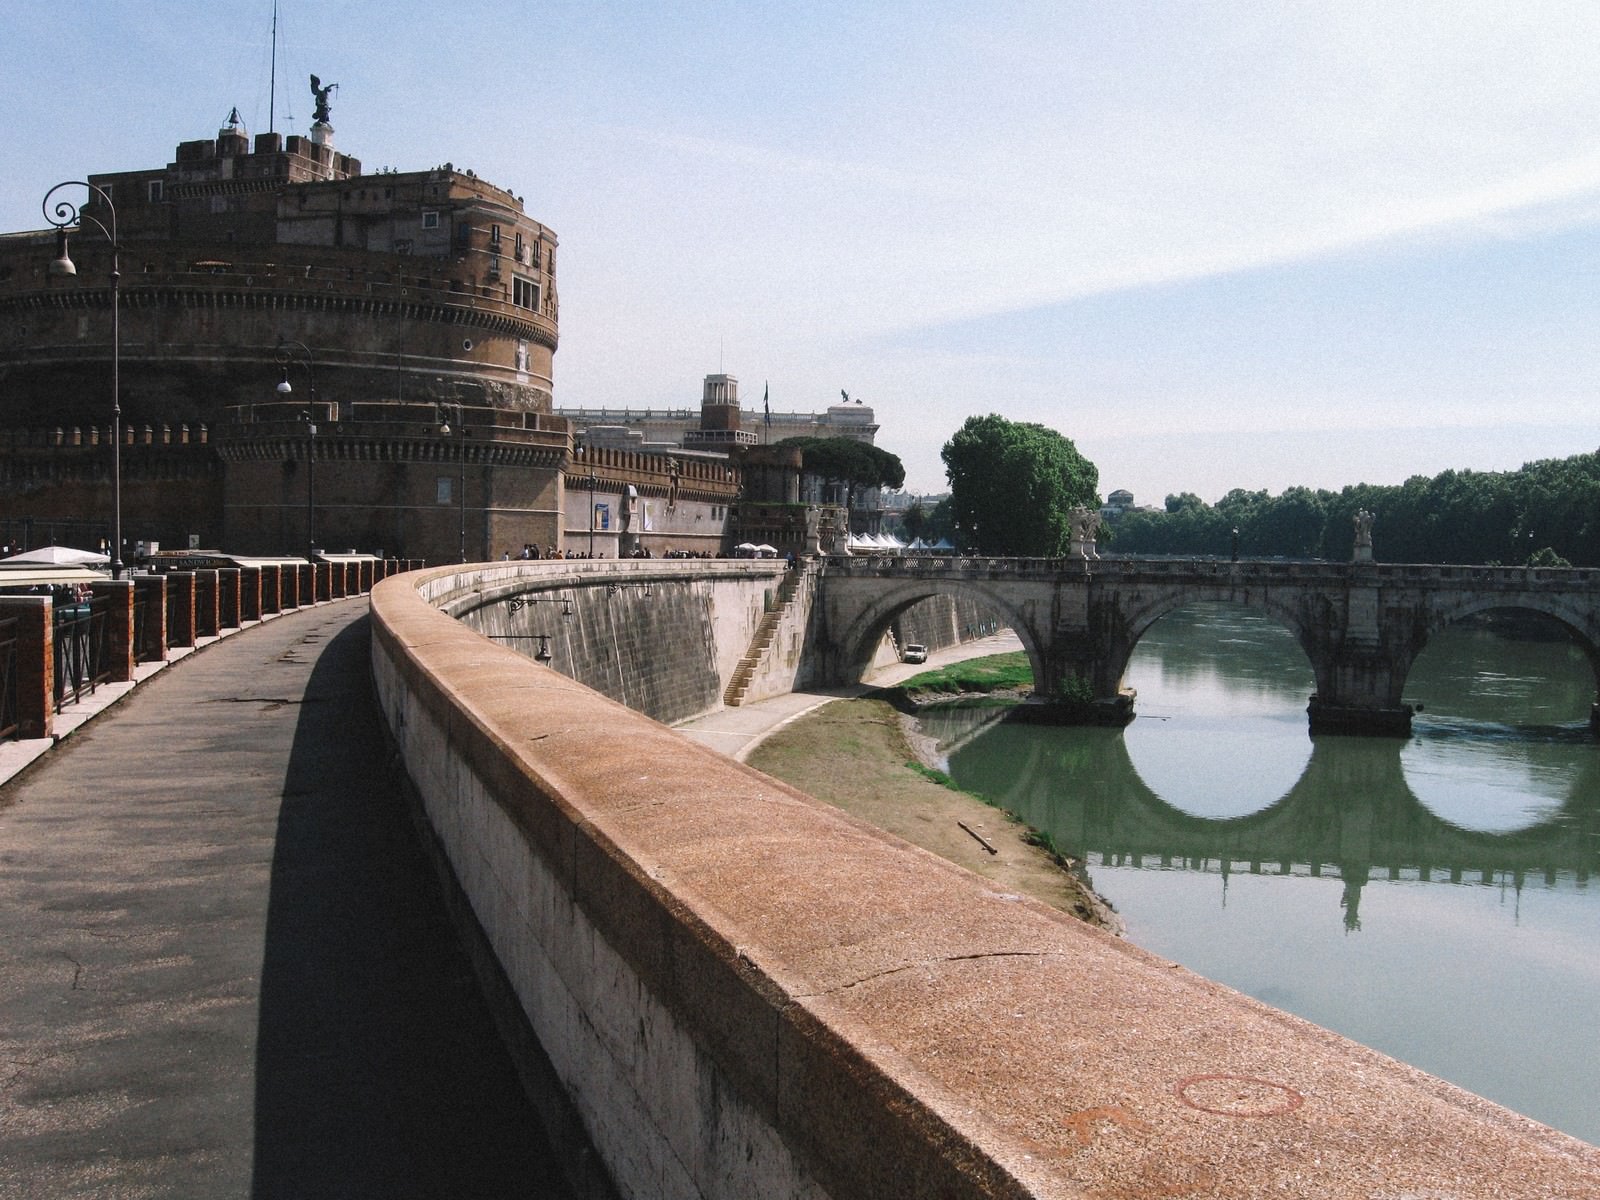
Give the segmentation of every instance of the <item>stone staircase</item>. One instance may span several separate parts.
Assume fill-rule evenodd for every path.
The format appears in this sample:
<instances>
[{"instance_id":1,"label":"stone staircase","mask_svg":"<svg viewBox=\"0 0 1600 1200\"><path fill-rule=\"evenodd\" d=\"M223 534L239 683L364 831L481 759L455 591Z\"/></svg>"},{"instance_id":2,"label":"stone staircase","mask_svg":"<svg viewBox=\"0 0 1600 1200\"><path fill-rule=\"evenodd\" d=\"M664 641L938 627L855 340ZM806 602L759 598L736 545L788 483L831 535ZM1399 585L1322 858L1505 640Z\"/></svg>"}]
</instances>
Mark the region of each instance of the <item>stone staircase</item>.
<instances>
[{"instance_id":1,"label":"stone staircase","mask_svg":"<svg viewBox=\"0 0 1600 1200\"><path fill-rule=\"evenodd\" d=\"M763 615L757 626L748 649L736 667L724 692L723 702L726 707L736 707L742 704L756 670L769 650L782 620L797 593L806 570L804 566L798 565L784 576L779 586L774 604Z\"/></svg>"}]
</instances>

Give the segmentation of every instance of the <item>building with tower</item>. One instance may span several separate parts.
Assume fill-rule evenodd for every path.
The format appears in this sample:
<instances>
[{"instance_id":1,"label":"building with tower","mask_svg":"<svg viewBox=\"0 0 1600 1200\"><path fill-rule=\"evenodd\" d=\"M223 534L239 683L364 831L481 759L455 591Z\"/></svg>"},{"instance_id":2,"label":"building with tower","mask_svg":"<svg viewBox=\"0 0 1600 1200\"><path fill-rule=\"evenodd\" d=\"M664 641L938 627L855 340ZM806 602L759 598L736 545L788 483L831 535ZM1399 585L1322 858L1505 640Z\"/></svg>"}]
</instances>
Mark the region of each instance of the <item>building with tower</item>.
<instances>
[{"instance_id":1,"label":"building with tower","mask_svg":"<svg viewBox=\"0 0 1600 1200\"><path fill-rule=\"evenodd\" d=\"M113 352L119 365L124 558L141 542L225 547L240 554L354 548L435 561L490 558L526 545L559 546L564 534L565 477L574 453L568 423L553 412L553 361L558 342L557 238L510 192L449 163L424 170L370 174L334 145L323 90L311 135L248 134L234 114L213 138L182 142L162 167L92 174L66 198L85 218L68 232L73 275L59 273L55 230L0 235L0 540L100 542L108 536ZM585 495L622 495L627 480L603 477ZM712 490L723 506L734 489L724 482Z\"/></svg>"}]
</instances>

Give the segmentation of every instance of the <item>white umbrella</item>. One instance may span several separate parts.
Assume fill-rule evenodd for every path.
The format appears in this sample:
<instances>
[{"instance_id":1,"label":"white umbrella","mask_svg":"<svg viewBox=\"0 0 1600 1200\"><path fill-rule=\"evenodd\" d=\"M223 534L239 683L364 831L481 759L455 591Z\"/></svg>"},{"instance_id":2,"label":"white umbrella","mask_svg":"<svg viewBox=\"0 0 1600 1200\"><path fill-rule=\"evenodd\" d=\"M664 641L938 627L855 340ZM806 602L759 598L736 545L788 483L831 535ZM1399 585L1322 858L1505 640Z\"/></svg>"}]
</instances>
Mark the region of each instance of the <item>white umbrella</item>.
<instances>
[{"instance_id":1,"label":"white umbrella","mask_svg":"<svg viewBox=\"0 0 1600 1200\"><path fill-rule=\"evenodd\" d=\"M105 564L110 561L107 555L92 551L81 550L70 547L52 545L10 556L0 561L0 565L11 567L46 565L60 566L67 565Z\"/></svg>"}]
</instances>

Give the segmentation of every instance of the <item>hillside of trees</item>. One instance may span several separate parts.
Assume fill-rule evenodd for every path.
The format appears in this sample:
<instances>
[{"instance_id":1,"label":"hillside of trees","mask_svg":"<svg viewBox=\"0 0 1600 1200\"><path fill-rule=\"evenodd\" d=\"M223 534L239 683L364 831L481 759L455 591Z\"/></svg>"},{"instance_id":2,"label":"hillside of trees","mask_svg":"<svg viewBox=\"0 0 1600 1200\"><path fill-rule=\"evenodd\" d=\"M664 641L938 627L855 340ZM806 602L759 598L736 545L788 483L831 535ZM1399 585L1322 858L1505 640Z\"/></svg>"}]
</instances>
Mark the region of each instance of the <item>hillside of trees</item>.
<instances>
[{"instance_id":1,"label":"hillside of trees","mask_svg":"<svg viewBox=\"0 0 1600 1200\"><path fill-rule=\"evenodd\" d=\"M1372 530L1374 559L1386 562L1600 566L1600 452L1530 463L1513 472L1447 471L1432 478L1414 476L1399 486L1353 485L1336 492L1291 487L1278 496L1235 489L1212 506L1190 493L1166 497L1165 512L1129 512L1102 534L1102 546L1120 553L1230 556L1235 528L1241 557L1277 556L1345 561L1351 558L1354 536L1353 515L1362 508L1376 515Z\"/></svg>"}]
</instances>

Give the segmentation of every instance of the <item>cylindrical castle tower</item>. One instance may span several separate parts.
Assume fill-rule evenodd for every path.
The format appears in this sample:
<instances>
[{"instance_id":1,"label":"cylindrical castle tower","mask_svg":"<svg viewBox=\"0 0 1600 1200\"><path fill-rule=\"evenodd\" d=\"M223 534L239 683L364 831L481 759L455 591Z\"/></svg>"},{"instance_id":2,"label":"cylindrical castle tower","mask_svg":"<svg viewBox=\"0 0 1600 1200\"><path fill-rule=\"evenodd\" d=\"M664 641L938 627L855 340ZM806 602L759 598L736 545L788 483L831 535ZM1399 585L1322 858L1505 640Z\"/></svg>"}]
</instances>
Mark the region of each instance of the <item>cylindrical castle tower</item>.
<instances>
[{"instance_id":1,"label":"cylindrical castle tower","mask_svg":"<svg viewBox=\"0 0 1600 1200\"><path fill-rule=\"evenodd\" d=\"M118 288L112 289L112 247L87 218L71 236L72 277L52 274L54 231L0 235L0 429L13 445L41 445L38 431L102 427L111 419L112 296L119 300L120 409L124 428L206 426L222 480L223 502L201 517L159 484L132 474L123 491L146 498L127 514L123 539L182 535L243 552L301 550L314 529L323 545L363 544L378 537L387 550L435 560L491 556L500 543L551 542L559 536L560 468L570 450L565 423L551 415L558 314L555 234L524 214L520 198L448 163L425 171L362 174L360 161L336 151L329 136L256 136L231 123L213 139L182 143L164 168L95 175L82 213L117 233ZM81 508L92 464L75 463L76 500L53 487L49 452L14 471L0 462L0 487L11 510ZM300 516L310 461L322 465L315 510ZM295 422L319 424L316 440L292 433Z\"/></svg>"}]
</instances>

